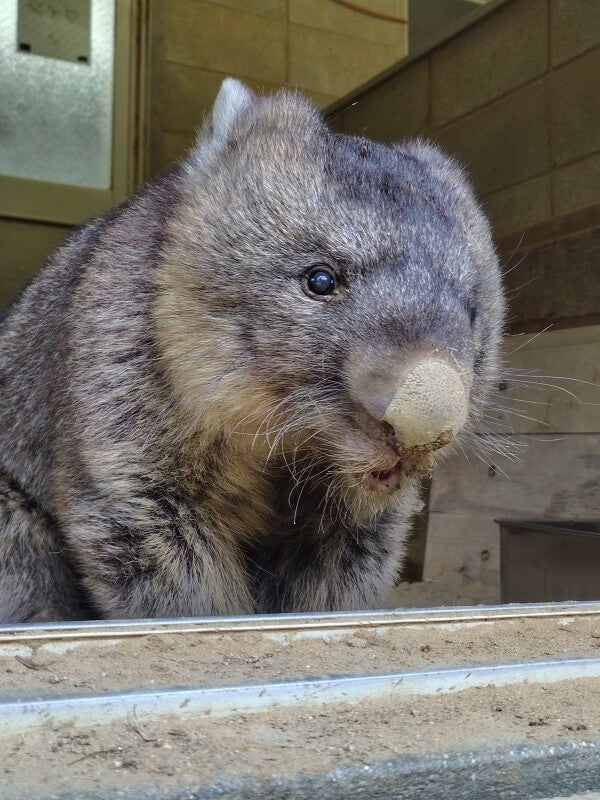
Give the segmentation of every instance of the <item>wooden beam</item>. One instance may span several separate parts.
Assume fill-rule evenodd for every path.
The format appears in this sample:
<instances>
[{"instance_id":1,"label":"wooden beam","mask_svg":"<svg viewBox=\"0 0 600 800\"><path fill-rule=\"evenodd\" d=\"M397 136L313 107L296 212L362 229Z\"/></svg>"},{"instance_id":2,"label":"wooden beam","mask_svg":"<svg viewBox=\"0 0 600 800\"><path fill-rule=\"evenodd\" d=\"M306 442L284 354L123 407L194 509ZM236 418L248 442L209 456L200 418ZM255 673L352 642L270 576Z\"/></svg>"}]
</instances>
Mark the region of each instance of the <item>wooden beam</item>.
<instances>
[{"instance_id":1,"label":"wooden beam","mask_svg":"<svg viewBox=\"0 0 600 800\"><path fill-rule=\"evenodd\" d=\"M600 227L549 242L533 245L527 249L518 248L506 263L505 284L509 300L509 332L514 333L530 330L541 330L551 323L574 326L581 324L600 323Z\"/></svg>"},{"instance_id":2,"label":"wooden beam","mask_svg":"<svg viewBox=\"0 0 600 800\"><path fill-rule=\"evenodd\" d=\"M492 417L501 424L506 432L519 433L600 433L600 326L589 326L535 334L525 334L508 337L504 347L507 370L506 379L502 381L491 403L511 408L512 412L489 411ZM530 376L516 376L509 373L511 368L529 371Z\"/></svg>"}]
</instances>

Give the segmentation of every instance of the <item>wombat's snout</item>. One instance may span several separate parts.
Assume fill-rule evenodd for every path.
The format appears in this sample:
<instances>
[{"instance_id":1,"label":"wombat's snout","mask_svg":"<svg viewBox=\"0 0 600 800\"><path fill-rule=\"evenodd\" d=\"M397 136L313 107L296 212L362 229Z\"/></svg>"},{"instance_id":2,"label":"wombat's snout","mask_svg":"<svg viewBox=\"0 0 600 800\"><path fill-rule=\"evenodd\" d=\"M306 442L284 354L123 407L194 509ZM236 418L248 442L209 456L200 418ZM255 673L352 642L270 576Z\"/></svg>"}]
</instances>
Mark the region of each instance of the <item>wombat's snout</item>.
<instances>
[{"instance_id":1,"label":"wombat's snout","mask_svg":"<svg viewBox=\"0 0 600 800\"><path fill-rule=\"evenodd\" d=\"M464 426L468 413L468 397L463 381L455 368L446 361L432 355L424 355L413 359L395 374L393 370L374 370L372 365L352 389L354 395L369 412L378 419L386 422L393 428L397 442L403 449L422 448L433 450L445 446Z\"/></svg>"},{"instance_id":2,"label":"wombat's snout","mask_svg":"<svg viewBox=\"0 0 600 800\"><path fill-rule=\"evenodd\" d=\"M415 363L401 376L394 394L386 408L382 418L393 427L398 441L405 449L433 444L437 448L449 443L453 437L465 424L468 411L468 402L463 382L454 368L441 360L422 360Z\"/></svg>"}]
</instances>

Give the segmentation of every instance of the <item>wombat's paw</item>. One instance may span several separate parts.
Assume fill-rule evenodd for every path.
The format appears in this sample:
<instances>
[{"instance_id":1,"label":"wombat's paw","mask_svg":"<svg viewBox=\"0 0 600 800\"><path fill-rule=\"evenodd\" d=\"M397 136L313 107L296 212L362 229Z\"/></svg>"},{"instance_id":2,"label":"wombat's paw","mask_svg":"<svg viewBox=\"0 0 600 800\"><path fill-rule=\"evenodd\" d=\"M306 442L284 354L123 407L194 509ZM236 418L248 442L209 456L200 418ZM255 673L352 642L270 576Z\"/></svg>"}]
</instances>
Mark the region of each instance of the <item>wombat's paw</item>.
<instances>
[{"instance_id":1,"label":"wombat's paw","mask_svg":"<svg viewBox=\"0 0 600 800\"><path fill-rule=\"evenodd\" d=\"M64 618L59 610L51 607L43 607L28 615L23 621L26 623L38 623L62 621Z\"/></svg>"}]
</instances>

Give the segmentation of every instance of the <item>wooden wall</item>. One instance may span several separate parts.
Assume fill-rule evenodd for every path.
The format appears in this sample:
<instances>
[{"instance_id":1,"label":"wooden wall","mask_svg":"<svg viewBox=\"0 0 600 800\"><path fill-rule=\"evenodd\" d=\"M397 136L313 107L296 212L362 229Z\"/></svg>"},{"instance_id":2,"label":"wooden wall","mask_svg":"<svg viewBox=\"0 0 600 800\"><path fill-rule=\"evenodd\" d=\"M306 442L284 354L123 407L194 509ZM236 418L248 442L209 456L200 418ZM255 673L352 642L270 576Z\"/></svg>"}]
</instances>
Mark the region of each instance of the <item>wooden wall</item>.
<instances>
[{"instance_id":1,"label":"wooden wall","mask_svg":"<svg viewBox=\"0 0 600 800\"><path fill-rule=\"evenodd\" d=\"M162 171L185 154L193 142L197 128L210 108L223 78L229 75L238 77L259 92L273 91L284 86L298 88L323 108L400 60L407 53L407 31L405 25L364 15L328 0L167 0L151 0L152 43L150 172ZM364 0L360 5L401 17L407 14L407 0Z\"/></svg>"},{"instance_id":2,"label":"wooden wall","mask_svg":"<svg viewBox=\"0 0 600 800\"><path fill-rule=\"evenodd\" d=\"M149 111L146 135L148 154L148 176L164 170L181 157L192 144L196 129L211 106L220 84L226 75L238 76L258 91L273 91L285 85L299 87L320 106L324 107L405 56L408 35L404 25L363 15L327 0L148 0L150 9L148 92ZM0 310L6 306L38 268L46 256L65 240L69 227L0 217ZM401 16L407 12L407 0L362 0L362 5Z\"/></svg>"},{"instance_id":3,"label":"wooden wall","mask_svg":"<svg viewBox=\"0 0 600 800\"><path fill-rule=\"evenodd\" d=\"M424 133L465 164L491 221L504 270L509 307L509 331L516 335L507 339L507 364L556 377L539 378L534 386L518 385L510 378L495 399L540 422L513 415L500 421L508 428L515 455L513 462L483 450L466 458L457 452L433 477L426 525L420 522L412 552L419 554L426 538L424 576L430 579L451 570L476 578L484 571L497 572L499 566L498 527L493 520L500 516L560 518L600 517L600 101L600 3L595 0L512 0L348 103L333 109L331 122L338 130L387 142ZM528 334L549 329L534 339Z\"/></svg>"},{"instance_id":4,"label":"wooden wall","mask_svg":"<svg viewBox=\"0 0 600 800\"><path fill-rule=\"evenodd\" d=\"M67 237L71 229L66 226L30 221L4 218L0 217L0 314L33 275L47 256L61 245Z\"/></svg>"},{"instance_id":5,"label":"wooden wall","mask_svg":"<svg viewBox=\"0 0 600 800\"><path fill-rule=\"evenodd\" d=\"M444 572L457 571L477 579L483 571L497 571L499 567L498 527L493 520L498 517L569 519L600 519L600 326L588 326L533 335L525 334L508 337L505 346L507 368L505 377L491 402L509 408L510 412L490 410L495 422L508 433L505 443L514 454L513 461L493 452L495 436L482 436L478 453L458 453L441 467L434 477L431 490L424 574L424 578L434 578ZM514 375L510 368L531 372L531 377Z\"/></svg>"}]
</instances>

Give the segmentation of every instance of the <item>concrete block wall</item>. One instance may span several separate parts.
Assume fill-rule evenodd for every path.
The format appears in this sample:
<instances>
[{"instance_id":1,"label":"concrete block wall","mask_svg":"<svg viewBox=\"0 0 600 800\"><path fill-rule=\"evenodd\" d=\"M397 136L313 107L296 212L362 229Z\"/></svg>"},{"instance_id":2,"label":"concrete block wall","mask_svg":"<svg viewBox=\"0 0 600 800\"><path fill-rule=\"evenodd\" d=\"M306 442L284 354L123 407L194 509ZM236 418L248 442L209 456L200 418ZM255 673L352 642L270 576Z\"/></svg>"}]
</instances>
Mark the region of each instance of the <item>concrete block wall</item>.
<instances>
[{"instance_id":1,"label":"concrete block wall","mask_svg":"<svg viewBox=\"0 0 600 800\"><path fill-rule=\"evenodd\" d=\"M491 218L498 239L600 202L600 8L599 0L512 0L359 98L357 104L336 115L333 125L344 132L362 134L385 142L423 133L434 139L465 163Z\"/></svg>"},{"instance_id":2,"label":"concrete block wall","mask_svg":"<svg viewBox=\"0 0 600 800\"><path fill-rule=\"evenodd\" d=\"M273 91L283 86L297 87L323 108L364 83L402 58L407 53L407 33L405 25L364 15L329 0L178 0L152 0L152 37L150 171L160 171L181 157L192 143L196 129L210 108L221 81L227 75L237 76L259 92ZM402 17L407 13L407 0L363 0L362 5Z\"/></svg>"}]
</instances>

